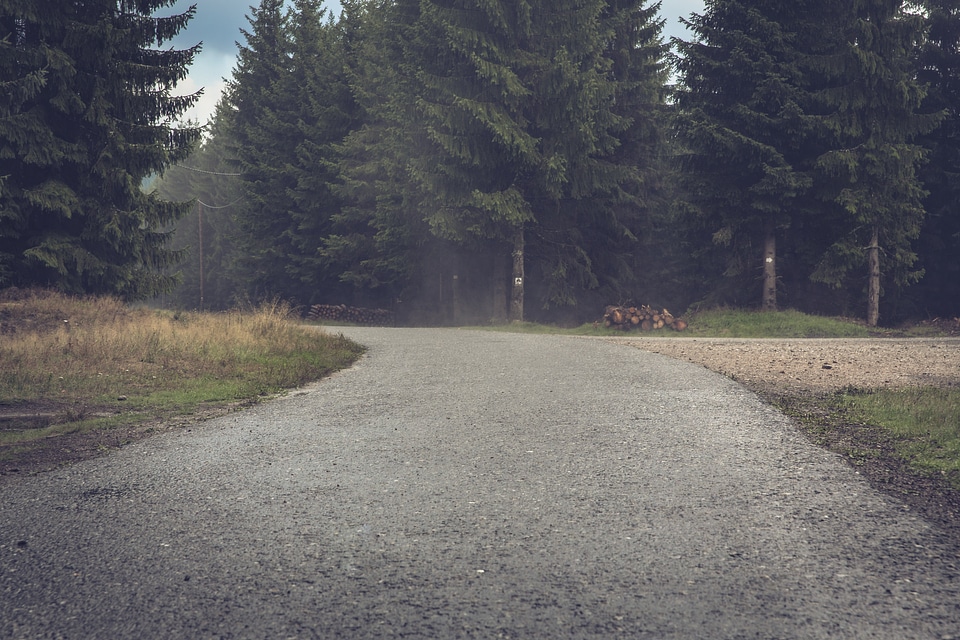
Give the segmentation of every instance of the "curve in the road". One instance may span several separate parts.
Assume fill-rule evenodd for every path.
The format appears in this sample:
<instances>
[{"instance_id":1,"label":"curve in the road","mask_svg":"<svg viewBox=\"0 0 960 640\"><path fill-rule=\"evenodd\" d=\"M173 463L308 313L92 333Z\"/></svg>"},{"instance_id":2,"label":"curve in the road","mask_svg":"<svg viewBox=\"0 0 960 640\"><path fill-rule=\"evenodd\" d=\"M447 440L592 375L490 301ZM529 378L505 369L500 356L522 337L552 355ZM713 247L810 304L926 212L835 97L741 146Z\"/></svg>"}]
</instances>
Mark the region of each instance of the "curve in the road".
<instances>
[{"instance_id":1,"label":"curve in the road","mask_svg":"<svg viewBox=\"0 0 960 640\"><path fill-rule=\"evenodd\" d=\"M805 441L790 421L732 382L698 367L626 347L585 339L452 330L344 329L371 350L355 367L286 397L173 434L160 436L94 461L0 485L0 636L12 638L799 638L960 638L960 573L956 548L901 504L876 492L842 461Z\"/></svg>"}]
</instances>

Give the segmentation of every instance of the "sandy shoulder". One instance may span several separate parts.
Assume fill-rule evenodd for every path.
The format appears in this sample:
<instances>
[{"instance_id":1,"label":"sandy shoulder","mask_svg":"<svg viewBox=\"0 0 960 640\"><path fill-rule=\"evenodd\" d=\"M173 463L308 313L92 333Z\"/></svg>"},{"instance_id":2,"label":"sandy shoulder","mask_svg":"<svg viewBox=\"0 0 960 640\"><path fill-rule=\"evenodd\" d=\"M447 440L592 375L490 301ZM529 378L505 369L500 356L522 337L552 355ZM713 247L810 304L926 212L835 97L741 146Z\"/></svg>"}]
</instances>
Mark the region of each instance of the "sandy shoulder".
<instances>
[{"instance_id":1,"label":"sandy shoulder","mask_svg":"<svg viewBox=\"0 0 960 640\"><path fill-rule=\"evenodd\" d=\"M960 387L960 338L868 339L767 339L673 338L629 337L610 338L613 342L699 364L709 369L729 376L747 385L775 393L789 393L802 392L825 393L848 387L867 389L872 388L921 386Z\"/></svg>"}]
</instances>

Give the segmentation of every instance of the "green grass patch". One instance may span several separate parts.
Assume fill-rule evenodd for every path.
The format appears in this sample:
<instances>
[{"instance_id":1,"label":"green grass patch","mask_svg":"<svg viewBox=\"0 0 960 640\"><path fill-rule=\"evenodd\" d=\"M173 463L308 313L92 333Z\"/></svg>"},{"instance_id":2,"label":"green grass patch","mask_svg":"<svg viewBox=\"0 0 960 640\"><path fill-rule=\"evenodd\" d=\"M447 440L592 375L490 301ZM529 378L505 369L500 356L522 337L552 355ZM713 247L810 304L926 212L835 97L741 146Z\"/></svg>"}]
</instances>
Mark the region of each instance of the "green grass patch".
<instances>
[{"instance_id":1,"label":"green grass patch","mask_svg":"<svg viewBox=\"0 0 960 640\"><path fill-rule=\"evenodd\" d=\"M849 320L811 315L792 310L773 312L727 309L701 311L689 316L689 329L683 334L692 337L768 338L866 338L871 336L869 329L865 326Z\"/></svg>"},{"instance_id":2,"label":"green grass patch","mask_svg":"<svg viewBox=\"0 0 960 640\"><path fill-rule=\"evenodd\" d=\"M849 391L838 395L839 406L853 418L881 429L898 454L914 468L925 473L945 475L955 487L960 489L960 389L927 388L866 391Z\"/></svg>"}]
</instances>

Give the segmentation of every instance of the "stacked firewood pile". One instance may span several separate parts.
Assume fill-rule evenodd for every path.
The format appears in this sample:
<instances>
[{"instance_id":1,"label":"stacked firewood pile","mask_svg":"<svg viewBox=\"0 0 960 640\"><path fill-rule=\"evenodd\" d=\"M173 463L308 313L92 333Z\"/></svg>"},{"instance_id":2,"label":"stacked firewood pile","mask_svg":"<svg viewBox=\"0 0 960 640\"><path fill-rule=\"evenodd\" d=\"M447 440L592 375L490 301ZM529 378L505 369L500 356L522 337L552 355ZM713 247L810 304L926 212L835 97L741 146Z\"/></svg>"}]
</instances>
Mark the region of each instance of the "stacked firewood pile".
<instances>
[{"instance_id":1,"label":"stacked firewood pile","mask_svg":"<svg viewBox=\"0 0 960 640\"><path fill-rule=\"evenodd\" d=\"M639 307L612 306L606 306L603 320L604 326L628 330L635 328L646 331L665 328L670 328L678 331L682 331L687 328L687 324L684 320L675 317L666 309L656 310L646 305Z\"/></svg>"},{"instance_id":2,"label":"stacked firewood pile","mask_svg":"<svg viewBox=\"0 0 960 640\"><path fill-rule=\"evenodd\" d=\"M346 322L365 325L389 326L395 324L392 312L382 309L374 309L342 305L324 305L318 304L310 306L307 316L309 320L323 321Z\"/></svg>"}]
</instances>

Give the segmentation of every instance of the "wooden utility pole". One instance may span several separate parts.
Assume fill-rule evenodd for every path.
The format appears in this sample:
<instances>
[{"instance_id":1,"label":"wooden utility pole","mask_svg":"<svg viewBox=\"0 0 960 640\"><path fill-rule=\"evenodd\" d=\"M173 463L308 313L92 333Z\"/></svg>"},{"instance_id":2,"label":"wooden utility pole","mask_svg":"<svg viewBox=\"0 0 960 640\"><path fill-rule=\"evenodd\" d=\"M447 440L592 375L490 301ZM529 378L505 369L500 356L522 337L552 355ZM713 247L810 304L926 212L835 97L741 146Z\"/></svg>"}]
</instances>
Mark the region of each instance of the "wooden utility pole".
<instances>
[{"instance_id":1,"label":"wooden utility pole","mask_svg":"<svg viewBox=\"0 0 960 640\"><path fill-rule=\"evenodd\" d=\"M204 308L204 262L203 247L204 245L203 238L202 204L198 198L198 234L199 256L199 308L202 312Z\"/></svg>"}]
</instances>

